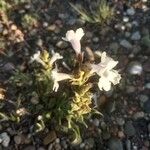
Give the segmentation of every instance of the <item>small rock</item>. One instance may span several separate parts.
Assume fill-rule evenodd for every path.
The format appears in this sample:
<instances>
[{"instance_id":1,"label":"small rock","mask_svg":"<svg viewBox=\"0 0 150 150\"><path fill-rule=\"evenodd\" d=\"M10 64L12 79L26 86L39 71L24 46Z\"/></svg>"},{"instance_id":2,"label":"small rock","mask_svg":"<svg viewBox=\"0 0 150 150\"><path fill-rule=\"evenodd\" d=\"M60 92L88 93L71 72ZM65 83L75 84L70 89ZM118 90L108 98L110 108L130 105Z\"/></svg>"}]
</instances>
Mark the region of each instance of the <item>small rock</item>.
<instances>
[{"instance_id":1,"label":"small rock","mask_svg":"<svg viewBox=\"0 0 150 150\"><path fill-rule=\"evenodd\" d=\"M150 113L150 100L148 100L143 104L143 108L144 112L149 113Z\"/></svg>"},{"instance_id":2,"label":"small rock","mask_svg":"<svg viewBox=\"0 0 150 150\"><path fill-rule=\"evenodd\" d=\"M125 37L128 37L126 38L130 37L131 33L129 32L125 32Z\"/></svg>"},{"instance_id":3,"label":"small rock","mask_svg":"<svg viewBox=\"0 0 150 150\"><path fill-rule=\"evenodd\" d=\"M93 40L93 42L98 43L99 42L99 38L98 37L94 37Z\"/></svg>"},{"instance_id":4,"label":"small rock","mask_svg":"<svg viewBox=\"0 0 150 150\"><path fill-rule=\"evenodd\" d=\"M86 143L89 147L91 150L94 146L94 139L92 138L90 138L85 141Z\"/></svg>"},{"instance_id":5,"label":"small rock","mask_svg":"<svg viewBox=\"0 0 150 150\"><path fill-rule=\"evenodd\" d=\"M108 140L111 136L109 131L103 131L102 133L102 137L104 140Z\"/></svg>"},{"instance_id":6,"label":"small rock","mask_svg":"<svg viewBox=\"0 0 150 150\"><path fill-rule=\"evenodd\" d=\"M150 134L150 122L148 125L148 131Z\"/></svg>"},{"instance_id":7,"label":"small rock","mask_svg":"<svg viewBox=\"0 0 150 150\"><path fill-rule=\"evenodd\" d=\"M62 149L60 144L56 143L54 147L55 147L55 150L61 150Z\"/></svg>"},{"instance_id":8,"label":"small rock","mask_svg":"<svg viewBox=\"0 0 150 150\"><path fill-rule=\"evenodd\" d=\"M13 24L12 24L10 28L12 29L10 30L17 30L17 26Z\"/></svg>"},{"instance_id":9,"label":"small rock","mask_svg":"<svg viewBox=\"0 0 150 150\"><path fill-rule=\"evenodd\" d=\"M111 138L108 142L108 148L111 150L123 150L123 145L121 141L122 140L120 140L116 138Z\"/></svg>"},{"instance_id":10,"label":"small rock","mask_svg":"<svg viewBox=\"0 0 150 150\"><path fill-rule=\"evenodd\" d=\"M28 146L23 149L24 150L36 150L35 146L31 145Z\"/></svg>"},{"instance_id":11,"label":"small rock","mask_svg":"<svg viewBox=\"0 0 150 150\"><path fill-rule=\"evenodd\" d=\"M139 31L137 31L133 33L131 37L131 40L135 40L133 41L140 40L141 39L141 35L140 35Z\"/></svg>"},{"instance_id":12,"label":"small rock","mask_svg":"<svg viewBox=\"0 0 150 150\"><path fill-rule=\"evenodd\" d=\"M80 146L81 150L82 149L85 147L85 143L81 143Z\"/></svg>"},{"instance_id":13,"label":"small rock","mask_svg":"<svg viewBox=\"0 0 150 150\"><path fill-rule=\"evenodd\" d=\"M57 47L63 49L68 47L68 46L67 42L63 41L58 41L56 44Z\"/></svg>"},{"instance_id":14,"label":"small rock","mask_svg":"<svg viewBox=\"0 0 150 150\"><path fill-rule=\"evenodd\" d=\"M11 63L7 63L2 67L3 71L11 73L15 70L15 66Z\"/></svg>"},{"instance_id":15,"label":"small rock","mask_svg":"<svg viewBox=\"0 0 150 150\"><path fill-rule=\"evenodd\" d=\"M95 118L93 121L93 124L98 127L100 123L99 119Z\"/></svg>"},{"instance_id":16,"label":"small rock","mask_svg":"<svg viewBox=\"0 0 150 150\"><path fill-rule=\"evenodd\" d=\"M124 131L125 129L125 134L129 137L134 136L136 133L134 126L133 127L132 121L127 121L129 122L125 123L125 126Z\"/></svg>"},{"instance_id":17,"label":"small rock","mask_svg":"<svg viewBox=\"0 0 150 150\"><path fill-rule=\"evenodd\" d=\"M43 147L40 147L36 150L47 150Z\"/></svg>"},{"instance_id":18,"label":"small rock","mask_svg":"<svg viewBox=\"0 0 150 150\"><path fill-rule=\"evenodd\" d=\"M130 21L129 20L129 18L125 16L124 18L123 16L123 21L126 22Z\"/></svg>"},{"instance_id":19,"label":"small rock","mask_svg":"<svg viewBox=\"0 0 150 150\"><path fill-rule=\"evenodd\" d=\"M64 149L67 149L68 147L67 143L64 139L62 142L61 140L61 144Z\"/></svg>"},{"instance_id":20,"label":"small rock","mask_svg":"<svg viewBox=\"0 0 150 150\"><path fill-rule=\"evenodd\" d=\"M149 97L146 95L142 94L140 96L139 94L139 99L142 103L146 103L144 102L148 101Z\"/></svg>"},{"instance_id":21,"label":"small rock","mask_svg":"<svg viewBox=\"0 0 150 150\"><path fill-rule=\"evenodd\" d=\"M136 89L134 86L126 86L126 92L130 94L130 93L134 93Z\"/></svg>"},{"instance_id":22,"label":"small rock","mask_svg":"<svg viewBox=\"0 0 150 150\"><path fill-rule=\"evenodd\" d=\"M127 150L131 150L131 141L127 139L125 143L126 144L126 148Z\"/></svg>"},{"instance_id":23,"label":"small rock","mask_svg":"<svg viewBox=\"0 0 150 150\"><path fill-rule=\"evenodd\" d=\"M48 27L48 22L43 22L43 26L44 28Z\"/></svg>"},{"instance_id":24,"label":"small rock","mask_svg":"<svg viewBox=\"0 0 150 150\"><path fill-rule=\"evenodd\" d=\"M120 43L120 45L124 47L124 48L131 49L132 47L131 43L124 39L124 41L123 39Z\"/></svg>"},{"instance_id":25,"label":"small rock","mask_svg":"<svg viewBox=\"0 0 150 150\"><path fill-rule=\"evenodd\" d=\"M123 139L125 136L123 131L118 131L118 137L121 139Z\"/></svg>"},{"instance_id":26,"label":"small rock","mask_svg":"<svg viewBox=\"0 0 150 150\"><path fill-rule=\"evenodd\" d=\"M150 83L146 83L145 88L150 89Z\"/></svg>"},{"instance_id":27,"label":"small rock","mask_svg":"<svg viewBox=\"0 0 150 150\"><path fill-rule=\"evenodd\" d=\"M127 13L129 16L133 16L135 14L135 10L132 6L132 8L127 9Z\"/></svg>"},{"instance_id":28,"label":"small rock","mask_svg":"<svg viewBox=\"0 0 150 150\"><path fill-rule=\"evenodd\" d=\"M143 45L149 48L150 48L150 36L149 35L145 35L142 39L142 41L141 41Z\"/></svg>"},{"instance_id":29,"label":"small rock","mask_svg":"<svg viewBox=\"0 0 150 150\"><path fill-rule=\"evenodd\" d=\"M113 51L113 52L117 52L119 48L119 44L116 42L114 42L110 44L109 49Z\"/></svg>"},{"instance_id":30,"label":"small rock","mask_svg":"<svg viewBox=\"0 0 150 150\"><path fill-rule=\"evenodd\" d=\"M52 142L57 138L56 132L54 131L50 131L44 139L43 143L45 144L43 145L47 145Z\"/></svg>"},{"instance_id":31,"label":"small rock","mask_svg":"<svg viewBox=\"0 0 150 150\"><path fill-rule=\"evenodd\" d=\"M130 63L128 67L128 72L132 75L141 75L141 74L143 70L143 68L140 62L134 61L130 62Z\"/></svg>"},{"instance_id":32,"label":"small rock","mask_svg":"<svg viewBox=\"0 0 150 150\"><path fill-rule=\"evenodd\" d=\"M20 135L16 135L15 137L14 135L14 140L17 145L21 144L22 138Z\"/></svg>"},{"instance_id":33,"label":"small rock","mask_svg":"<svg viewBox=\"0 0 150 150\"><path fill-rule=\"evenodd\" d=\"M4 132L0 134L0 144L1 142L4 147L8 147L10 142L10 138L8 134L5 132Z\"/></svg>"},{"instance_id":34,"label":"small rock","mask_svg":"<svg viewBox=\"0 0 150 150\"><path fill-rule=\"evenodd\" d=\"M148 60L143 64L143 68L145 72L150 72L150 59Z\"/></svg>"},{"instance_id":35,"label":"small rock","mask_svg":"<svg viewBox=\"0 0 150 150\"><path fill-rule=\"evenodd\" d=\"M49 28L46 28L50 31L55 31L56 27L56 26L57 25L53 24L47 27Z\"/></svg>"},{"instance_id":36,"label":"small rock","mask_svg":"<svg viewBox=\"0 0 150 150\"><path fill-rule=\"evenodd\" d=\"M116 118L116 121L118 125L123 126L125 122L126 121L122 118Z\"/></svg>"},{"instance_id":37,"label":"small rock","mask_svg":"<svg viewBox=\"0 0 150 150\"><path fill-rule=\"evenodd\" d=\"M43 40L39 38L36 42L36 45L41 47L43 44Z\"/></svg>"},{"instance_id":38,"label":"small rock","mask_svg":"<svg viewBox=\"0 0 150 150\"><path fill-rule=\"evenodd\" d=\"M138 112L136 112L133 116L134 119L136 120L140 118L143 118L144 116L144 112L142 111Z\"/></svg>"}]
</instances>

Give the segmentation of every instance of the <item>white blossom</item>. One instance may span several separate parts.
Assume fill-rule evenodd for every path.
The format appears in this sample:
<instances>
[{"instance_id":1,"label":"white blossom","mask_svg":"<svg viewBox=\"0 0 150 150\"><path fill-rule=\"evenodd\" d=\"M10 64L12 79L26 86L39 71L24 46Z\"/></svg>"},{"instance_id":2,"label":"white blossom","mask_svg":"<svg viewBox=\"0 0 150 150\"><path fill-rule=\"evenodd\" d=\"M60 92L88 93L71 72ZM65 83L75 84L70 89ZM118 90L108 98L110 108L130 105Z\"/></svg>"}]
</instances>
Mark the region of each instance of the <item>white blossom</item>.
<instances>
[{"instance_id":1,"label":"white blossom","mask_svg":"<svg viewBox=\"0 0 150 150\"><path fill-rule=\"evenodd\" d=\"M64 73L58 73L58 72L57 68L56 68L52 70L51 76L53 80L54 84L53 85L53 91L57 92L57 91L59 87L59 83L58 82L63 80L70 79L71 79L71 75Z\"/></svg>"},{"instance_id":2,"label":"white blossom","mask_svg":"<svg viewBox=\"0 0 150 150\"><path fill-rule=\"evenodd\" d=\"M120 73L119 75L118 71L114 70L113 68L117 65L118 61L115 61L111 58L106 56L106 52L103 52L101 56L101 61L100 63L96 65L97 64L92 64L91 66L92 70L91 68L91 73L92 73L96 72L100 77L98 84L99 89L102 90L108 91L112 88L111 87L112 82L114 85L118 84L121 78Z\"/></svg>"},{"instance_id":3,"label":"white blossom","mask_svg":"<svg viewBox=\"0 0 150 150\"><path fill-rule=\"evenodd\" d=\"M41 60L40 56L41 54L39 50L37 53L36 53L32 56L31 57L30 63L31 61L31 63L35 61L38 61L36 62L43 64L41 65L45 65L45 63Z\"/></svg>"},{"instance_id":4,"label":"white blossom","mask_svg":"<svg viewBox=\"0 0 150 150\"><path fill-rule=\"evenodd\" d=\"M51 66L56 60L61 59L64 57L62 56L58 53L54 53L50 61Z\"/></svg>"},{"instance_id":5,"label":"white blossom","mask_svg":"<svg viewBox=\"0 0 150 150\"><path fill-rule=\"evenodd\" d=\"M65 39L64 37L63 39L70 42L72 46L75 51L75 52L77 55L81 53L81 46L80 41L84 34L84 32L82 28L80 28L75 31L75 32L72 30L67 31Z\"/></svg>"}]
</instances>

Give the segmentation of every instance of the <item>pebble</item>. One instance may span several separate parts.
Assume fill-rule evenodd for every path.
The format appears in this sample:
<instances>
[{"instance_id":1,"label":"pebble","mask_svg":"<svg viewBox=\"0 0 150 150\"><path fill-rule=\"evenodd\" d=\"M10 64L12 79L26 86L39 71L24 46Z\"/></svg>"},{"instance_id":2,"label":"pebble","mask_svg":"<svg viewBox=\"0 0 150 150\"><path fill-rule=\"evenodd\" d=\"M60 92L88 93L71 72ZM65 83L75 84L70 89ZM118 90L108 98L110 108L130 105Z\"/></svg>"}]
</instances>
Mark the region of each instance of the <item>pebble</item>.
<instances>
[{"instance_id":1,"label":"pebble","mask_svg":"<svg viewBox=\"0 0 150 150\"><path fill-rule=\"evenodd\" d=\"M135 14L135 10L132 6L131 8L127 9L127 13L129 16L133 16Z\"/></svg>"},{"instance_id":2,"label":"pebble","mask_svg":"<svg viewBox=\"0 0 150 150\"><path fill-rule=\"evenodd\" d=\"M95 118L93 121L93 124L97 127L98 127L100 123L99 119Z\"/></svg>"},{"instance_id":3,"label":"pebble","mask_svg":"<svg viewBox=\"0 0 150 150\"><path fill-rule=\"evenodd\" d=\"M141 102L142 103L146 103L144 102L148 101L149 97L147 95L141 94L140 96L139 94L139 99Z\"/></svg>"},{"instance_id":4,"label":"pebble","mask_svg":"<svg viewBox=\"0 0 150 150\"><path fill-rule=\"evenodd\" d=\"M98 43L99 42L99 38L98 37L94 37L92 40L94 41L92 42Z\"/></svg>"},{"instance_id":5,"label":"pebble","mask_svg":"<svg viewBox=\"0 0 150 150\"><path fill-rule=\"evenodd\" d=\"M145 88L150 89L150 83L146 83Z\"/></svg>"},{"instance_id":6,"label":"pebble","mask_svg":"<svg viewBox=\"0 0 150 150\"><path fill-rule=\"evenodd\" d=\"M91 150L94 146L94 139L92 138L90 138L86 140L85 143L88 144L88 145Z\"/></svg>"},{"instance_id":7,"label":"pebble","mask_svg":"<svg viewBox=\"0 0 150 150\"><path fill-rule=\"evenodd\" d=\"M116 121L118 125L123 126L125 122L125 120L124 119L120 117L121 118L116 118Z\"/></svg>"},{"instance_id":8,"label":"pebble","mask_svg":"<svg viewBox=\"0 0 150 150\"><path fill-rule=\"evenodd\" d=\"M118 137L121 139L123 139L125 136L123 131L118 131Z\"/></svg>"},{"instance_id":9,"label":"pebble","mask_svg":"<svg viewBox=\"0 0 150 150\"><path fill-rule=\"evenodd\" d=\"M47 150L43 147L40 147L36 150Z\"/></svg>"},{"instance_id":10,"label":"pebble","mask_svg":"<svg viewBox=\"0 0 150 150\"><path fill-rule=\"evenodd\" d=\"M28 146L23 149L24 150L36 150L35 146L31 145Z\"/></svg>"},{"instance_id":11,"label":"pebble","mask_svg":"<svg viewBox=\"0 0 150 150\"><path fill-rule=\"evenodd\" d=\"M134 61L133 61L129 63L128 68L128 72L132 75L141 75L143 70L143 68L140 62Z\"/></svg>"},{"instance_id":12,"label":"pebble","mask_svg":"<svg viewBox=\"0 0 150 150\"><path fill-rule=\"evenodd\" d=\"M4 132L0 134L0 144L1 142L4 147L8 147L10 142L10 138L8 134L5 132Z\"/></svg>"},{"instance_id":13,"label":"pebble","mask_svg":"<svg viewBox=\"0 0 150 150\"><path fill-rule=\"evenodd\" d=\"M40 47L43 45L43 40L40 38L36 41L36 45Z\"/></svg>"},{"instance_id":14,"label":"pebble","mask_svg":"<svg viewBox=\"0 0 150 150\"><path fill-rule=\"evenodd\" d=\"M149 113L150 113L150 100L148 100L143 104L143 108L144 112Z\"/></svg>"},{"instance_id":15,"label":"pebble","mask_svg":"<svg viewBox=\"0 0 150 150\"><path fill-rule=\"evenodd\" d=\"M116 42L114 42L110 44L109 49L113 51L113 52L117 52L119 48L119 44Z\"/></svg>"},{"instance_id":16,"label":"pebble","mask_svg":"<svg viewBox=\"0 0 150 150\"><path fill-rule=\"evenodd\" d=\"M111 138L108 142L108 148L111 150L123 150L123 145L121 141L122 140L120 140L116 138Z\"/></svg>"},{"instance_id":17,"label":"pebble","mask_svg":"<svg viewBox=\"0 0 150 150\"><path fill-rule=\"evenodd\" d=\"M143 118L144 116L144 112L142 111L138 112L136 112L133 116L134 119L136 120L140 118Z\"/></svg>"},{"instance_id":18,"label":"pebble","mask_svg":"<svg viewBox=\"0 0 150 150\"><path fill-rule=\"evenodd\" d=\"M125 143L126 147L127 150L131 150L131 142L128 138Z\"/></svg>"},{"instance_id":19,"label":"pebble","mask_svg":"<svg viewBox=\"0 0 150 150\"><path fill-rule=\"evenodd\" d=\"M15 137L14 135L14 140L17 145L21 144L22 139L20 135L16 135Z\"/></svg>"},{"instance_id":20,"label":"pebble","mask_svg":"<svg viewBox=\"0 0 150 150\"><path fill-rule=\"evenodd\" d=\"M145 35L142 39L142 41L141 41L143 45L149 48L150 48L150 36L149 35Z\"/></svg>"},{"instance_id":21,"label":"pebble","mask_svg":"<svg viewBox=\"0 0 150 150\"><path fill-rule=\"evenodd\" d=\"M10 28L12 29L10 30L17 30L17 26L13 24L12 24Z\"/></svg>"},{"instance_id":22,"label":"pebble","mask_svg":"<svg viewBox=\"0 0 150 150\"><path fill-rule=\"evenodd\" d=\"M136 133L134 126L133 127L132 121L129 121L125 123L125 129L124 127L125 134L129 137L134 136Z\"/></svg>"},{"instance_id":23,"label":"pebble","mask_svg":"<svg viewBox=\"0 0 150 150\"><path fill-rule=\"evenodd\" d=\"M111 136L109 131L103 131L102 133L102 137L104 140L108 140Z\"/></svg>"},{"instance_id":24,"label":"pebble","mask_svg":"<svg viewBox=\"0 0 150 150\"><path fill-rule=\"evenodd\" d=\"M55 132L56 131L50 131L44 139L43 143L45 144L43 145L47 145L52 142L57 138L57 136Z\"/></svg>"},{"instance_id":25,"label":"pebble","mask_svg":"<svg viewBox=\"0 0 150 150\"><path fill-rule=\"evenodd\" d=\"M82 149L85 147L85 143L81 143L80 146L81 150Z\"/></svg>"},{"instance_id":26,"label":"pebble","mask_svg":"<svg viewBox=\"0 0 150 150\"><path fill-rule=\"evenodd\" d=\"M43 22L43 26L44 28L48 27L48 22Z\"/></svg>"},{"instance_id":27,"label":"pebble","mask_svg":"<svg viewBox=\"0 0 150 150\"><path fill-rule=\"evenodd\" d=\"M129 17L125 17L127 16L123 17L123 21L125 22L129 22Z\"/></svg>"},{"instance_id":28,"label":"pebble","mask_svg":"<svg viewBox=\"0 0 150 150\"><path fill-rule=\"evenodd\" d=\"M133 41L140 40L141 39L141 35L140 35L139 31L134 32L131 36L131 40L135 40Z\"/></svg>"},{"instance_id":29,"label":"pebble","mask_svg":"<svg viewBox=\"0 0 150 150\"><path fill-rule=\"evenodd\" d=\"M131 43L128 41L124 39L122 41L121 39L120 45L124 47L124 48L131 49L132 47Z\"/></svg>"},{"instance_id":30,"label":"pebble","mask_svg":"<svg viewBox=\"0 0 150 150\"><path fill-rule=\"evenodd\" d=\"M148 131L150 134L150 122L148 125Z\"/></svg>"},{"instance_id":31,"label":"pebble","mask_svg":"<svg viewBox=\"0 0 150 150\"><path fill-rule=\"evenodd\" d=\"M133 93L135 92L136 88L133 86L126 86L126 91L128 94Z\"/></svg>"},{"instance_id":32,"label":"pebble","mask_svg":"<svg viewBox=\"0 0 150 150\"><path fill-rule=\"evenodd\" d=\"M12 73L15 69L15 68L14 64L10 63L7 63L2 67L3 71L4 71L8 73Z\"/></svg>"}]
</instances>

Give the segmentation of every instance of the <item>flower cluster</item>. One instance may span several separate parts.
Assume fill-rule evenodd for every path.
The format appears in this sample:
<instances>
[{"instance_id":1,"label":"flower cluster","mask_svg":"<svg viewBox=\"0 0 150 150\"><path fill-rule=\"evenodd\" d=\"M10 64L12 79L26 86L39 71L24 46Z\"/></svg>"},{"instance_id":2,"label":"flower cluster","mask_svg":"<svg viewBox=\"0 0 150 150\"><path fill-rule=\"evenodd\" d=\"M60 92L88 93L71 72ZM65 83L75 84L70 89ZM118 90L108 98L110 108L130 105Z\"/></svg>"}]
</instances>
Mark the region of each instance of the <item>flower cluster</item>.
<instances>
[{"instance_id":1,"label":"flower cluster","mask_svg":"<svg viewBox=\"0 0 150 150\"><path fill-rule=\"evenodd\" d=\"M118 84L121 78L121 76L118 72L117 70L113 69L118 63L118 61L115 61L111 58L106 55L106 51L101 54L101 62L97 64L89 64L91 65L91 69L90 73L92 74L96 73L100 78L99 79L98 86L100 90L102 90L109 91L111 88L111 84L115 84L114 85ZM81 49L81 45L80 41L83 36L84 36L84 32L82 28L80 28L75 31L75 32L72 30L67 31L66 36L65 38L62 38L66 41L70 42L77 56L80 54L82 54ZM73 78L72 77L72 76L68 74L64 73L59 73L57 67L56 68L52 70L51 76L54 82L53 87L53 89L56 93L59 87L59 83L57 82L64 80ZM39 51L31 57L31 62L36 61L43 65L45 65L45 64L40 57L40 51ZM53 65L54 62L59 59L63 59L63 57L58 53L54 53L53 51L53 55L50 61L50 65Z\"/></svg>"}]
</instances>

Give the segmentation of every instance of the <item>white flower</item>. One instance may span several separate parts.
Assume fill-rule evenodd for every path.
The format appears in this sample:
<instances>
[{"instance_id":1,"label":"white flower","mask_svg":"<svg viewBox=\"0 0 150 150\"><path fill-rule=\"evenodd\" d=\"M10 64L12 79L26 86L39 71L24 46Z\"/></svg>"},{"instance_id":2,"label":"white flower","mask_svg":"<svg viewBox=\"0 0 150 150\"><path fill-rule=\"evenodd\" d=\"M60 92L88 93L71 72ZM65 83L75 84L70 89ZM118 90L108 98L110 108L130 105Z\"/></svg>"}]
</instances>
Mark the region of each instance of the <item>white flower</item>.
<instances>
[{"instance_id":1,"label":"white flower","mask_svg":"<svg viewBox=\"0 0 150 150\"><path fill-rule=\"evenodd\" d=\"M40 63L44 66L46 64L41 60L40 56L40 54L41 56L40 51L39 51L32 56L31 57L30 63L31 61L31 63L35 61L39 62Z\"/></svg>"},{"instance_id":2,"label":"white flower","mask_svg":"<svg viewBox=\"0 0 150 150\"><path fill-rule=\"evenodd\" d=\"M56 68L52 70L51 76L54 82L53 87L53 91L57 92L57 91L59 87L59 83L58 82L63 80L70 79L71 79L71 75L64 73L58 73L57 70L58 72L57 68Z\"/></svg>"},{"instance_id":3,"label":"white flower","mask_svg":"<svg viewBox=\"0 0 150 150\"><path fill-rule=\"evenodd\" d=\"M72 30L67 31L66 36L67 37L63 38L65 40L70 42L77 55L81 53L81 46L80 41L84 34L84 32L82 28L80 28L75 31L77 32L75 32Z\"/></svg>"},{"instance_id":4,"label":"white flower","mask_svg":"<svg viewBox=\"0 0 150 150\"><path fill-rule=\"evenodd\" d=\"M120 73L119 75L118 71L114 70L113 68L117 65L118 61L115 61L111 58L106 56L106 52L103 52L101 56L101 62L99 64L95 65L96 64L91 65L92 69L91 68L91 73L92 73L96 72L100 77L98 84L99 89L101 90L105 89L103 90L108 91L111 89L111 83L115 84L114 85L118 84L121 78Z\"/></svg>"},{"instance_id":5,"label":"white flower","mask_svg":"<svg viewBox=\"0 0 150 150\"><path fill-rule=\"evenodd\" d=\"M56 60L61 59L64 57L62 56L58 53L53 53L53 55L50 61L51 66Z\"/></svg>"}]
</instances>

